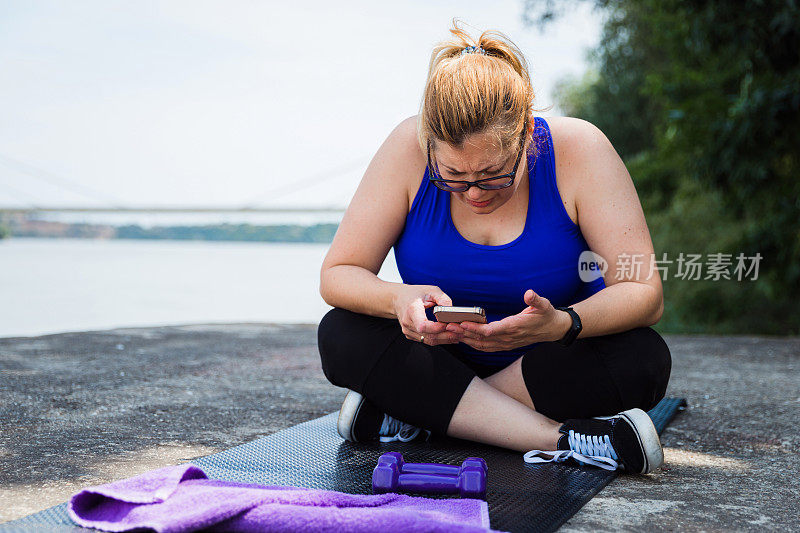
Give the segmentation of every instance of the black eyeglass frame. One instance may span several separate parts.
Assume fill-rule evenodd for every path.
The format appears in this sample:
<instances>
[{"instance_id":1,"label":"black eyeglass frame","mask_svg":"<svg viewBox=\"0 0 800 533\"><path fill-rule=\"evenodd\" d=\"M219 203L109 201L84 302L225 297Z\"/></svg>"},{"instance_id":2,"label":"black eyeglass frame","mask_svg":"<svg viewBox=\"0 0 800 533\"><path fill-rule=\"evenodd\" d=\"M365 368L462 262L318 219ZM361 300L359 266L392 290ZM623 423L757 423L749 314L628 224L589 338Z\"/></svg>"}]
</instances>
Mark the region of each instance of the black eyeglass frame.
<instances>
[{"instance_id":1,"label":"black eyeglass frame","mask_svg":"<svg viewBox=\"0 0 800 533\"><path fill-rule=\"evenodd\" d=\"M521 146L514 165L513 170L509 173L482 179L472 182L461 180L449 180L441 178L441 175L438 170L438 163L434 169L431 161L430 150L431 143L429 138L427 144L427 164L430 177L429 180L438 188L447 192L467 192L472 186L476 186L484 190L499 190L510 187L514 182L522 154L525 150L525 139L527 131L527 122L526 120L520 140ZM483 182L495 180L500 178L511 178L508 183L498 187L489 187L484 185ZM438 184L459 184L466 185L466 189L460 190L446 189Z\"/></svg>"}]
</instances>

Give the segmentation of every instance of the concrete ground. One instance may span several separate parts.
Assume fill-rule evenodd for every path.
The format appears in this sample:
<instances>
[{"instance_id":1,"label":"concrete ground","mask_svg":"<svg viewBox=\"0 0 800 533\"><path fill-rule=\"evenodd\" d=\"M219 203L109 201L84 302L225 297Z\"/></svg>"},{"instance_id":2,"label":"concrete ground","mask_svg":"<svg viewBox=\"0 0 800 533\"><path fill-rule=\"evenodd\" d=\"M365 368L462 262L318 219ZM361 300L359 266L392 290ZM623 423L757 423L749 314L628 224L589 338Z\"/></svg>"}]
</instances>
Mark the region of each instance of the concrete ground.
<instances>
[{"instance_id":1,"label":"concrete ground","mask_svg":"<svg viewBox=\"0 0 800 533\"><path fill-rule=\"evenodd\" d=\"M125 329L0 339L0 522L14 519L67 500L71 494L84 486L104 483L225 449L339 409L345 391L327 383L321 370L314 325L226 324ZM673 355L673 373L668 395L688 398L689 409L678 415L662 436L666 459L665 467L650 476L619 476L567 522L561 531L674 530L797 530L800 513L800 430L800 338L665 336Z\"/></svg>"}]
</instances>

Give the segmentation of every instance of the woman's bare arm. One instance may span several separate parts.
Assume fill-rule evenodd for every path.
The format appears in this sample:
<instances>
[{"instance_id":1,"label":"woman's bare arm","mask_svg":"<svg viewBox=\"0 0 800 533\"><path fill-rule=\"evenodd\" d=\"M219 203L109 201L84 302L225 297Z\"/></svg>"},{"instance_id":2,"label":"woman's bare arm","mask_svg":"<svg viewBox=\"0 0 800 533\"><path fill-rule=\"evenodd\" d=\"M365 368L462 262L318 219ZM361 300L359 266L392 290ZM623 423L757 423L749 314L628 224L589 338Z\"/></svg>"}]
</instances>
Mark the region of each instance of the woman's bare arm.
<instances>
[{"instance_id":1,"label":"woman's bare arm","mask_svg":"<svg viewBox=\"0 0 800 533\"><path fill-rule=\"evenodd\" d=\"M373 316L395 318L394 299L403 284L379 280L377 274L390 249L402 231L409 209L409 177L423 174L425 162L416 140L416 117L411 117L398 125L387 138L371 161L345 213L321 268L320 279L320 295L330 305Z\"/></svg>"},{"instance_id":2,"label":"woman's bare arm","mask_svg":"<svg viewBox=\"0 0 800 533\"><path fill-rule=\"evenodd\" d=\"M579 337L588 337L624 331L635 327L654 325L663 313L663 291L660 276L653 268L654 249L641 204L629 173L613 146L603 133L591 123L578 119L566 117L559 119L558 135L553 138L559 172L566 171L574 195L579 227L591 250L607 261L608 269L604 275L605 289L572 306L581 318L584 327ZM633 263L641 261L638 274Z\"/></svg>"}]
</instances>

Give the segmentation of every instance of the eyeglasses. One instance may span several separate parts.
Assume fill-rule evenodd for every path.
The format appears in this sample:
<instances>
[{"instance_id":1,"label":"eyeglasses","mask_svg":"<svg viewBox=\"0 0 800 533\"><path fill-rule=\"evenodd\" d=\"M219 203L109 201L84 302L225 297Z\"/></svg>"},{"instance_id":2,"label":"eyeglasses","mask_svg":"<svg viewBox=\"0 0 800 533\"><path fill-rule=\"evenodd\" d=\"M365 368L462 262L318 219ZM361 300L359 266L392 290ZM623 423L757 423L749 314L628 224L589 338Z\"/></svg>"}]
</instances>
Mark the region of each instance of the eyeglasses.
<instances>
[{"instance_id":1,"label":"eyeglasses","mask_svg":"<svg viewBox=\"0 0 800 533\"><path fill-rule=\"evenodd\" d=\"M525 134L528 127L524 127L520 141L521 145L520 150L517 156L513 169L510 173L478 180L472 182L460 180L450 180L441 178L437 165L431 165L430 148L430 140L428 140L427 151L427 161L429 174L436 177L428 178L435 186L442 190L450 192L464 192L469 190L472 186L476 186L484 190L497 190L507 188L513 184L525 145Z\"/></svg>"}]
</instances>

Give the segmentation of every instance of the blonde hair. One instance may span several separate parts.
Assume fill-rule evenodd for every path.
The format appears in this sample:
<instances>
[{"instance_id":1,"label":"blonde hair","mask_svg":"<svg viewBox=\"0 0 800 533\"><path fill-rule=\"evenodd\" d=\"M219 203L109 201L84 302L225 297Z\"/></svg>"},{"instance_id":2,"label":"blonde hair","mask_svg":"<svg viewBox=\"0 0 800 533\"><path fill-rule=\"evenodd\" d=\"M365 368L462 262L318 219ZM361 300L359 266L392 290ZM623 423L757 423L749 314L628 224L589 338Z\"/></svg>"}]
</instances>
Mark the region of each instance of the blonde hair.
<instances>
[{"instance_id":1,"label":"blonde hair","mask_svg":"<svg viewBox=\"0 0 800 533\"><path fill-rule=\"evenodd\" d=\"M452 39L437 44L432 51L418 122L418 140L424 154L430 142L443 141L458 148L468 136L479 133L493 133L501 151L517 145L524 127L528 130L527 138L533 129L533 108L534 94L526 61L521 51L508 37L497 31L484 31L476 41L458 25L459 21L453 18ZM485 53L462 53L468 46L479 46Z\"/></svg>"}]
</instances>

